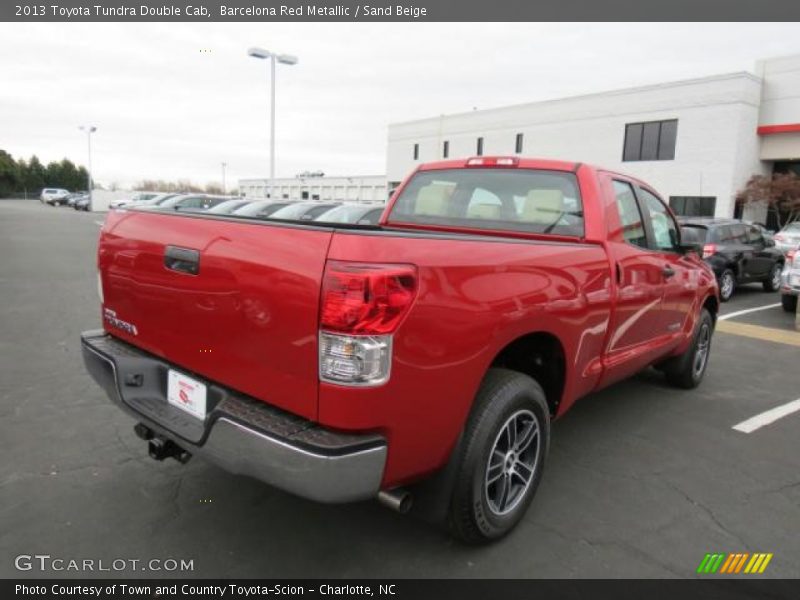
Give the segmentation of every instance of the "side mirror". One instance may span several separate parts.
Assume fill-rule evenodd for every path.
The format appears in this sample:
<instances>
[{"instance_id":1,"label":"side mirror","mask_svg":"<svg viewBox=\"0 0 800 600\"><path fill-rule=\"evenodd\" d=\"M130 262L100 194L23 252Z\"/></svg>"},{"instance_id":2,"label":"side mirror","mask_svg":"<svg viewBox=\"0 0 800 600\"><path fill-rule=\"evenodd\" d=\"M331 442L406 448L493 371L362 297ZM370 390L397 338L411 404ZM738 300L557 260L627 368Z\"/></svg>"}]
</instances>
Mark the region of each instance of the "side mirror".
<instances>
[{"instance_id":1,"label":"side mirror","mask_svg":"<svg viewBox=\"0 0 800 600\"><path fill-rule=\"evenodd\" d=\"M698 243L694 242L685 242L683 241L678 244L678 251L682 254L689 254L693 252L697 253L698 255L702 256L702 245Z\"/></svg>"}]
</instances>

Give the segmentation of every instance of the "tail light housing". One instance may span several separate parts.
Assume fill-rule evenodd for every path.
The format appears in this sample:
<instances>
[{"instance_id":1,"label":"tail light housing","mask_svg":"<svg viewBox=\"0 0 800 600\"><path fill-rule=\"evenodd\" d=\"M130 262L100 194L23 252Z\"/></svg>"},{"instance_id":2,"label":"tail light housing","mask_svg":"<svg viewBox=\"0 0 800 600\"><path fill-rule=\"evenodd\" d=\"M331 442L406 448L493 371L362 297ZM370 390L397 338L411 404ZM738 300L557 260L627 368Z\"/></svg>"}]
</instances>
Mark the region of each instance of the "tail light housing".
<instances>
[{"instance_id":1,"label":"tail light housing","mask_svg":"<svg viewBox=\"0 0 800 600\"><path fill-rule=\"evenodd\" d=\"M773 237L774 240L779 241L784 241L784 236L781 234L775 234Z\"/></svg>"},{"instance_id":2,"label":"tail light housing","mask_svg":"<svg viewBox=\"0 0 800 600\"><path fill-rule=\"evenodd\" d=\"M364 263L328 261L323 278L320 313L319 374L322 381L346 385L380 385L387 381L390 373L392 352L392 337L411 307L417 294L418 278L416 266L403 264Z\"/></svg>"},{"instance_id":3,"label":"tail light housing","mask_svg":"<svg viewBox=\"0 0 800 600\"><path fill-rule=\"evenodd\" d=\"M786 258L786 265L800 266L800 251L796 250L788 250Z\"/></svg>"},{"instance_id":4,"label":"tail light housing","mask_svg":"<svg viewBox=\"0 0 800 600\"><path fill-rule=\"evenodd\" d=\"M702 258L707 258L713 256L717 252L717 248L716 244L705 244L703 247Z\"/></svg>"}]
</instances>

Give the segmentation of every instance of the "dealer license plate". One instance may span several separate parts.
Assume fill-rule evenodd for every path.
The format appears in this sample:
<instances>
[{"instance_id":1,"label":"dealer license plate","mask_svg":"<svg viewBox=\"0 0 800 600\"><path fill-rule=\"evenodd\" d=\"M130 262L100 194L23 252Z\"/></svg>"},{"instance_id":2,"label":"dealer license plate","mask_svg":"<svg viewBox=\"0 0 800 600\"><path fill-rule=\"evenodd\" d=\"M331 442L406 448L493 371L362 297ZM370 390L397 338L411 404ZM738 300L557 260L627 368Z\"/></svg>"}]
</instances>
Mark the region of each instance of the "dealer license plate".
<instances>
[{"instance_id":1,"label":"dealer license plate","mask_svg":"<svg viewBox=\"0 0 800 600\"><path fill-rule=\"evenodd\" d=\"M206 402L207 392L206 385L174 370L169 370L168 375L168 403L175 406L200 419L205 419L206 413Z\"/></svg>"},{"instance_id":2,"label":"dealer license plate","mask_svg":"<svg viewBox=\"0 0 800 600\"><path fill-rule=\"evenodd\" d=\"M790 286L795 287L796 287L800 286L800 275L794 274L790 274L789 278L789 282Z\"/></svg>"}]
</instances>

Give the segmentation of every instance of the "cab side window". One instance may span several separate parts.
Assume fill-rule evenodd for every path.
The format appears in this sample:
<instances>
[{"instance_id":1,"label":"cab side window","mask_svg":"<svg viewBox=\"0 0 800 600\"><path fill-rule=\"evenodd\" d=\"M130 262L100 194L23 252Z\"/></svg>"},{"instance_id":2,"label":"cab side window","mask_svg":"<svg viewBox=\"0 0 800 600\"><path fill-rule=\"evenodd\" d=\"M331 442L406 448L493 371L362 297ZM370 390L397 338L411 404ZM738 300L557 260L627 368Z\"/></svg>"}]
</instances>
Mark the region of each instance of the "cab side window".
<instances>
[{"instance_id":1,"label":"cab side window","mask_svg":"<svg viewBox=\"0 0 800 600\"><path fill-rule=\"evenodd\" d=\"M632 186L628 183L623 181L613 180L613 187L622 230L622 235L626 242L643 248L647 248L647 241L642 216L640 212Z\"/></svg>"},{"instance_id":2,"label":"cab side window","mask_svg":"<svg viewBox=\"0 0 800 600\"><path fill-rule=\"evenodd\" d=\"M640 193L643 201L644 209L649 215L653 232L655 249L667 251L676 251L679 241L678 228L676 223L663 202L650 192L644 189L640 189Z\"/></svg>"}]
</instances>

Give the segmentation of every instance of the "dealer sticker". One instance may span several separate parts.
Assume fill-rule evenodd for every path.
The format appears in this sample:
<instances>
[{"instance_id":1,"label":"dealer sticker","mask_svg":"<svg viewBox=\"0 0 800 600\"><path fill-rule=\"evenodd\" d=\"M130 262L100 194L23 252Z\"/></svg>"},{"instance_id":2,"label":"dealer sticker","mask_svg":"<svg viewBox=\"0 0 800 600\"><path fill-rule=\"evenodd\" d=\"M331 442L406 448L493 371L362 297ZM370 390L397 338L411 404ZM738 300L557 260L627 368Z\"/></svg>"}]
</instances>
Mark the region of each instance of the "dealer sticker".
<instances>
[{"instance_id":1,"label":"dealer sticker","mask_svg":"<svg viewBox=\"0 0 800 600\"><path fill-rule=\"evenodd\" d=\"M175 406L200 419L205 419L206 413L206 402L207 390L205 384L197 381L183 374L173 370L169 370L168 377L168 403Z\"/></svg>"}]
</instances>

